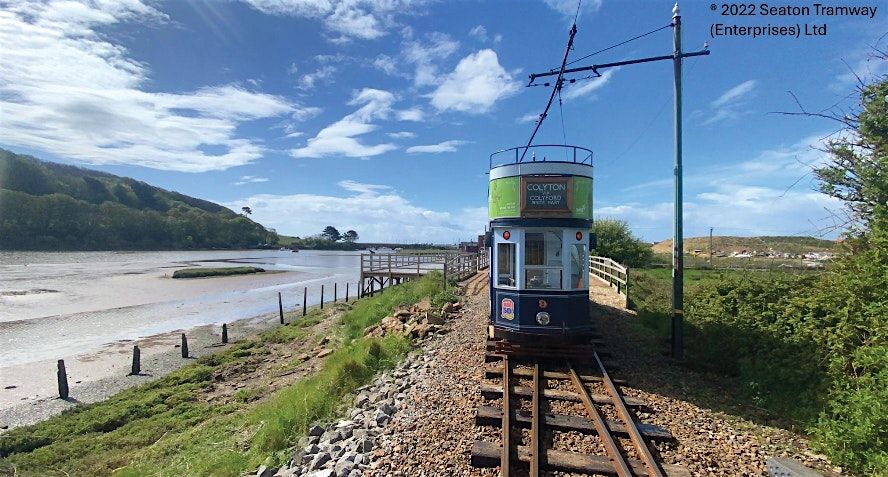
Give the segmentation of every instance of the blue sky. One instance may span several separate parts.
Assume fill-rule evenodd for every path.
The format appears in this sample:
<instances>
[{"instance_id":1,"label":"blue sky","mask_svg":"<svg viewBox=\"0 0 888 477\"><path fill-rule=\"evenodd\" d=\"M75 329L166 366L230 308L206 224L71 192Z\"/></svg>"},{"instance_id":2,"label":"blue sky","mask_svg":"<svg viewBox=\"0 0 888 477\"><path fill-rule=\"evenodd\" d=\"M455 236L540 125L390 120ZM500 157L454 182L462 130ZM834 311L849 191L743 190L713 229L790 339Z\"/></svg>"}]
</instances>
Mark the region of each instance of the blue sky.
<instances>
[{"instance_id":1,"label":"blue sky","mask_svg":"<svg viewBox=\"0 0 888 477\"><path fill-rule=\"evenodd\" d=\"M481 233L486 222L487 158L492 151L525 144L549 94L547 88L525 88L527 74L558 66L576 7L575 1L492 1L365 0L97 1L86 3L54 1L0 2L0 146L42 158L100 169L240 209L251 205L256 220L289 235L315 235L327 224L358 231L363 240L451 242ZM697 50L708 40L712 55L685 61L685 236L706 235L712 226L718 235L817 235L830 224L839 204L813 191L810 165L825 160L815 147L838 129L832 122L771 113L796 110L791 90L810 111L853 106L854 72L865 78L886 73L885 63L869 59L870 50L888 30L882 11L870 18L724 18L709 10L710 1L682 3L685 50ZM564 132L557 103L542 127L537 143L573 143L595 150L595 215L626 219L638 235L652 241L672 236L672 71L670 61L608 70L600 78L579 81L563 90ZM583 1L572 59L670 23L672 4L668 1ZM709 38L711 23L793 24L810 21L829 24L827 36L794 38ZM671 28L589 58L598 63L671 53Z\"/></svg>"}]
</instances>

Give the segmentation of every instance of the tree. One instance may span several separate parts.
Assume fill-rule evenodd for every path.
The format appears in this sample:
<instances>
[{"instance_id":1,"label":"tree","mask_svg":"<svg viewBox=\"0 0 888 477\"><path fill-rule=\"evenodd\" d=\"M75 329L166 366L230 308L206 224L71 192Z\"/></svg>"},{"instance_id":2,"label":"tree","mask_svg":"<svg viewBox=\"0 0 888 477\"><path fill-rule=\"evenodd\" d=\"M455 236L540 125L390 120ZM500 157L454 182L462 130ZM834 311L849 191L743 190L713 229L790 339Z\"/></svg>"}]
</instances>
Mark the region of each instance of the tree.
<instances>
[{"instance_id":1,"label":"tree","mask_svg":"<svg viewBox=\"0 0 888 477\"><path fill-rule=\"evenodd\" d=\"M245 216L253 214L252 213L252 211L250 207L246 206L245 206L241 208L242 211Z\"/></svg>"},{"instance_id":2,"label":"tree","mask_svg":"<svg viewBox=\"0 0 888 477\"><path fill-rule=\"evenodd\" d=\"M625 221L614 219L599 219L593 222L592 232L596 235L597 245L593 252L598 255L607 257L631 267L640 267L649 263L653 255L651 247L646 243L632 235L628 225Z\"/></svg>"},{"instance_id":3,"label":"tree","mask_svg":"<svg viewBox=\"0 0 888 477\"><path fill-rule=\"evenodd\" d=\"M359 237L357 232L353 230L348 230L342 237L345 241L350 242L355 242Z\"/></svg>"},{"instance_id":4,"label":"tree","mask_svg":"<svg viewBox=\"0 0 888 477\"><path fill-rule=\"evenodd\" d=\"M339 241L342 237L339 231L332 225L327 225L321 234L321 236L327 240L334 242Z\"/></svg>"}]
</instances>

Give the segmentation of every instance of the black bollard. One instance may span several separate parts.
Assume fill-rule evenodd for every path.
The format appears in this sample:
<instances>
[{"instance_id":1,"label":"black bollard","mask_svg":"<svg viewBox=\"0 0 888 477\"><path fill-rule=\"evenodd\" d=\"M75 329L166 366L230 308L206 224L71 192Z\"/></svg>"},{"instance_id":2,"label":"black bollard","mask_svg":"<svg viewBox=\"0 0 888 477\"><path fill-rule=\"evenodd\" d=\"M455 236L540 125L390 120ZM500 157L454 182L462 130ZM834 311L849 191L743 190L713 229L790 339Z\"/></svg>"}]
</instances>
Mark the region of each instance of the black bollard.
<instances>
[{"instance_id":1,"label":"black bollard","mask_svg":"<svg viewBox=\"0 0 888 477\"><path fill-rule=\"evenodd\" d=\"M323 309L324 301L324 286L322 283L321 287L320 304L320 309Z\"/></svg>"},{"instance_id":2,"label":"black bollard","mask_svg":"<svg viewBox=\"0 0 888 477\"><path fill-rule=\"evenodd\" d=\"M69 390L66 371L64 361L60 359L57 363L58 368L57 373L59 396L62 399L67 400L69 396Z\"/></svg>"},{"instance_id":3,"label":"black bollard","mask_svg":"<svg viewBox=\"0 0 888 477\"><path fill-rule=\"evenodd\" d=\"M130 375L138 375L141 373L140 364L140 350L138 345L133 345L133 355L132 362L131 371Z\"/></svg>"},{"instance_id":4,"label":"black bollard","mask_svg":"<svg viewBox=\"0 0 888 477\"><path fill-rule=\"evenodd\" d=\"M307 312L307 287L304 287L303 303L302 308L302 317L306 316Z\"/></svg>"},{"instance_id":5,"label":"black bollard","mask_svg":"<svg viewBox=\"0 0 888 477\"><path fill-rule=\"evenodd\" d=\"M345 301L347 303L348 303L349 295L349 282L346 283Z\"/></svg>"},{"instance_id":6,"label":"black bollard","mask_svg":"<svg viewBox=\"0 0 888 477\"><path fill-rule=\"evenodd\" d=\"M186 336L183 332L181 335L181 354L182 358L187 358L189 357L189 353L187 340Z\"/></svg>"},{"instance_id":7,"label":"black bollard","mask_svg":"<svg viewBox=\"0 0 888 477\"><path fill-rule=\"evenodd\" d=\"M338 284L336 283L334 283L334 292L333 301L334 303L337 301L338 289Z\"/></svg>"},{"instance_id":8,"label":"black bollard","mask_svg":"<svg viewBox=\"0 0 888 477\"><path fill-rule=\"evenodd\" d=\"M222 327L222 342L223 344L227 344L229 340L228 335L228 333L227 324L223 324Z\"/></svg>"},{"instance_id":9,"label":"black bollard","mask_svg":"<svg viewBox=\"0 0 888 477\"><path fill-rule=\"evenodd\" d=\"M279 310L280 324L284 324L284 318L282 302L282 297L281 292L278 293L279 303Z\"/></svg>"}]
</instances>

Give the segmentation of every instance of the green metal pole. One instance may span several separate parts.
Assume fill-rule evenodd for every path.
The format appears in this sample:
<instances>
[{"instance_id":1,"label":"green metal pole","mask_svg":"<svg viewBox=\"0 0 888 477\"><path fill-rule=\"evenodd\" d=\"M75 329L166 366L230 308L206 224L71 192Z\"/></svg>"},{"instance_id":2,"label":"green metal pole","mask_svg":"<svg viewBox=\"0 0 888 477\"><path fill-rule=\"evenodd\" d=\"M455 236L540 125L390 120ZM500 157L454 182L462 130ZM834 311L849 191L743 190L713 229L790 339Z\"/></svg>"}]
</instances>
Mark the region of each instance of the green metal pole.
<instances>
[{"instance_id":1,"label":"green metal pole","mask_svg":"<svg viewBox=\"0 0 888 477\"><path fill-rule=\"evenodd\" d=\"M675 142L674 175L674 227L673 250L673 306L672 329L672 357L679 360L683 358L683 214L682 203L683 199L682 184L682 55L681 18L678 3L673 7L674 45L674 82Z\"/></svg>"}]
</instances>

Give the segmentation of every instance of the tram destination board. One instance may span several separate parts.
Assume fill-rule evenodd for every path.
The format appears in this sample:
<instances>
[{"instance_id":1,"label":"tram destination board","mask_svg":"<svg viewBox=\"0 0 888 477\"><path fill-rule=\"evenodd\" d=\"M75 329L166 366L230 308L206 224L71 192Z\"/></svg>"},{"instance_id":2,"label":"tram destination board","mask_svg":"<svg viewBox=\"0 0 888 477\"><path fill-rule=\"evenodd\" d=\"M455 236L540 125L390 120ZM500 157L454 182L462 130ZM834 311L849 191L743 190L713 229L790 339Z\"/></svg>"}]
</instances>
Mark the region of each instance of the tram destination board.
<instances>
[{"instance_id":1,"label":"tram destination board","mask_svg":"<svg viewBox=\"0 0 888 477\"><path fill-rule=\"evenodd\" d=\"M523 177L521 183L521 209L524 216L562 216L570 214L572 194L572 177Z\"/></svg>"}]
</instances>

